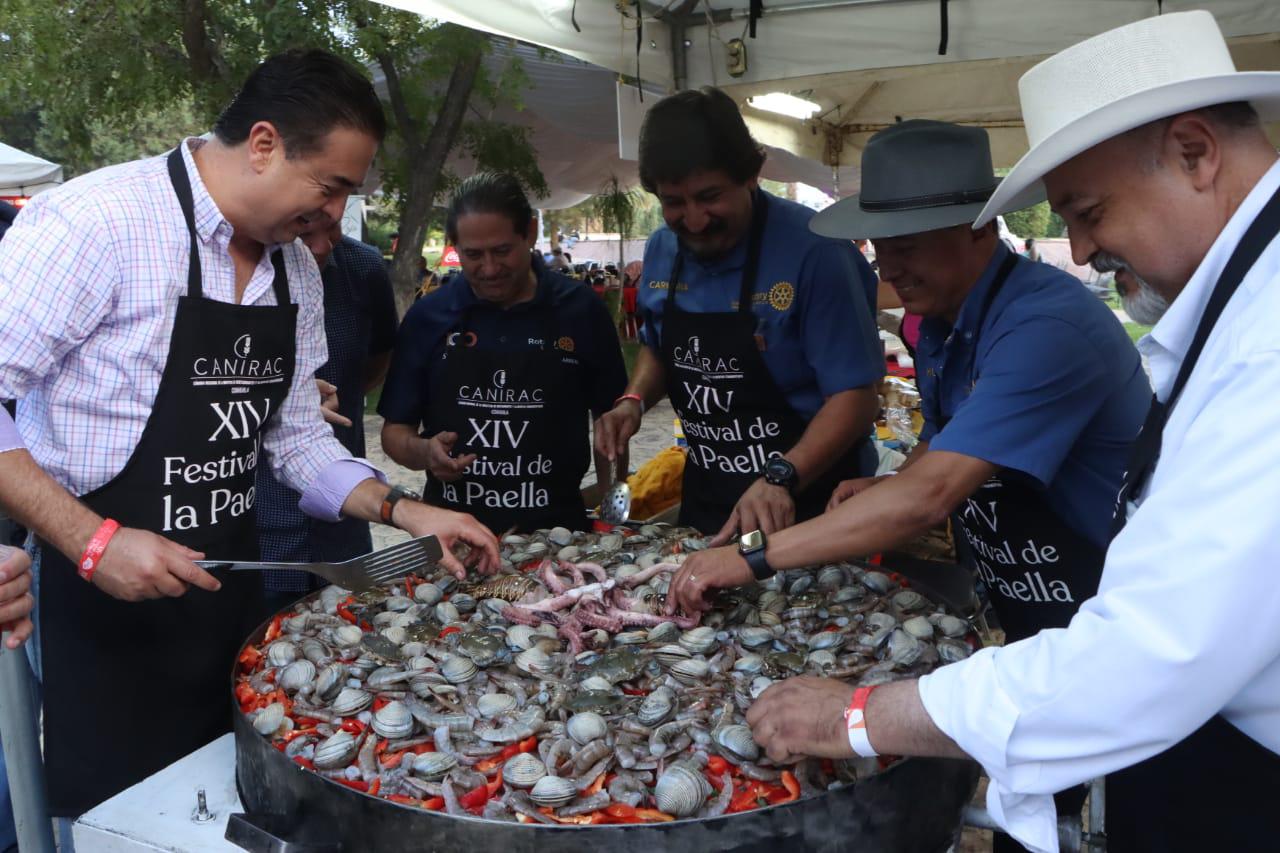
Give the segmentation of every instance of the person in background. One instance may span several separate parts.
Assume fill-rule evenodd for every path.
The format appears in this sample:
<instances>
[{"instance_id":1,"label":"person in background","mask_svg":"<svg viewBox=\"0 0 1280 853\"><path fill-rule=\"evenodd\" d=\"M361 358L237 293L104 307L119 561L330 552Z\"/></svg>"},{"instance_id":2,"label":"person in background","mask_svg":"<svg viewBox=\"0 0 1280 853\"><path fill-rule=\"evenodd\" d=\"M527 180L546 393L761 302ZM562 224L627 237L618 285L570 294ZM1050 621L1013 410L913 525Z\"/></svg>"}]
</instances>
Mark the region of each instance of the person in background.
<instances>
[{"instance_id":1,"label":"person in background","mask_svg":"<svg viewBox=\"0 0 1280 853\"><path fill-rule=\"evenodd\" d=\"M622 289L622 326L621 333L624 340L632 341L637 339L639 327L638 316L638 289L640 280L642 276L642 261L632 261L624 267Z\"/></svg>"},{"instance_id":2,"label":"person in background","mask_svg":"<svg viewBox=\"0 0 1280 853\"><path fill-rule=\"evenodd\" d=\"M446 234L459 255L463 273L410 309L399 331L392 367L378 407L385 420L381 438L387 455L407 468L428 472L426 491L431 501L470 512L497 533L512 527L525 531L555 526L582 529L588 524L580 484L591 462L590 418L605 412L626 386L626 372L616 328L603 303L583 283L549 270L535 251L538 221L518 180L506 173L484 172L463 180L447 207ZM597 455L596 473L602 488L610 486L611 468Z\"/></svg>"},{"instance_id":3,"label":"person in background","mask_svg":"<svg viewBox=\"0 0 1280 853\"><path fill-rule=\"evenodd\" d=\"M547 267L554 272L567 272L571 270L571 266L565 257L563 250L558 246L551 249L552 258Z\"/></svg>"},{"instance_id":4,"label":"person in background","mask_svg":"<svg viewBox=\"0 0 1280 853\"><path fill-rule=\"evenodd\" d=\"M393 289L382 259L375 248L342 234L340 221L316 229L302 237L321 271L324 294L324 322L329 360L315 371L322 392L337 396L337 409L329 418L335 436L354 458L365 458L364 397L384 380L395 339L397 318ZM368 552L373 547L368 521L350 517L332 523L308 517L297 507L302 495L282 483L264 466L258 468L256 490L257 527L262 560L283 562L344 561ZM302 595L323 585L317 577L305 572L277 571L264 573L267 614L277 612Z\"/></svg>"},{"instance_id":5,"label":"person in background","mask_svg":"<svg viewBox=\"0 0 1280 853\"><path fill-rule=\"evenodd\" d=\"M1041 254L1036 242L1035 238L1027 238L1024 242L1024 249L1020 254L1029 260L1035 262L1041 261Z\"/></svg>"},{"instance_id":6,"label":"person in background","mask_svg":"<svg viewBox=\"0 0 1280 853\"><path fill-rule=\"evenodd\" d=\"M643 342L627 392L601 420L596 448L612 459L625 450L646 410L668 395L683 424L690 450L683 477L680 521L724 541L736 530L773 532L820 513L838 480L874 473L878 458L868 437L879 406L875 386L886 372L882 349L872 318L877 283L866 261L850 241L823 238L809 232L810 209L768 193L758 185L765 154L750 133L733 99L720 90L708 88L674 94L651 107L641 129L639 171L644 188L658 197L666 224L647 240L639 297Z\"/></svg>"}]
</instances>

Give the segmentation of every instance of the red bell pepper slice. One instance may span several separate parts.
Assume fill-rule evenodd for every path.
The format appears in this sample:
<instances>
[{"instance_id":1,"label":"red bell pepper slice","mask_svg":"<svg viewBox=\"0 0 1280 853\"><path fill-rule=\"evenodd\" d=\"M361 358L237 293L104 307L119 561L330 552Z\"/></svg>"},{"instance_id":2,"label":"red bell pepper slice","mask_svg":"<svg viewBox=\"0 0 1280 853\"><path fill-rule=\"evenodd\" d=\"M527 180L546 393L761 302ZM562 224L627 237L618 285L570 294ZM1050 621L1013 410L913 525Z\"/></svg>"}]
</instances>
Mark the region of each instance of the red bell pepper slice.
<instances>
[{"instance_id":1,"label":"red bell pepper slice","mask_svg":"<svg viewBox=\"0 0 1280 853\"><path fill-rule=\"evenodd\" d=\"M603 809L606 815L616 818L631 817L636 817L636 808L625 803L619 802L615 802L610 804Z\"/></svg>"},{"instance_id":2,"label":"red bell pepper slice","mask_svg":"<svg viewBox=\"0 0 1280 853\"><path fill-rule=\"evenodd\" d=\"M334 778L331 780L340 784L366 794L369 790L369 784L361 780L350 780L342 778Z\"/></svg>"},{"instance_id":3,"label":"red bell pepper slice","mask_svg":"<svg viewBox=\"0 0 1280 853\"><path fill-rule=\"evenodd\" d=\"M537 747L538 741L536 734L519 743L518 746L518 751L522 753L526 753L534 751Z\"/></svg>"},{"instance_id":4,"label":"red bell pepper slice","mask_svg":"<svg viewBox=\"0 0 1280 853\"><path fill-rule=\"evenodd\" d=\"M459 799L459 805L466 809L471 810L482 808L484 804L488 801L491 795L487 784L479 786L463 795Z\"/></svg>"},{"instance_id":5,"label":"red bell pepper slice","mask_svg":"<svg viewBox=\"0 0 1280 853\"><path fill-rule=\"evenodd\" d=\"M348 718L343 720L340 728L353 734L359 734L365 730L365 725L355 718Z\"/></svg>"},{"instance_id":6,"label":"red bell pepper slice","mask_svg":"<svg viewBox=\"0 0 1280 853\"><path fill-rule=\"evenodd\" d=\"M422 807L428 810L437 811L443 809L445 804L443 797L433 797L422 801Z\"/></svg>"}]
</instances>

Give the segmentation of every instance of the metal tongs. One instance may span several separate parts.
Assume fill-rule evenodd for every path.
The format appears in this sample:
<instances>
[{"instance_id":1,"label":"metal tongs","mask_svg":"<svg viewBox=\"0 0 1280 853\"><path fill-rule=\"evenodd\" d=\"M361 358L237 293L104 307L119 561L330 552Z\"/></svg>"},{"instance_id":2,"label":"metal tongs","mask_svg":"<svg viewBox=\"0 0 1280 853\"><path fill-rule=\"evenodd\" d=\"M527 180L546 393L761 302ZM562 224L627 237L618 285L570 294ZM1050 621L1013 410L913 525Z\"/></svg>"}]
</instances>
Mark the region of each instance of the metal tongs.
<instances>
[{"instance_id":1,"label":"metal tongs","mask_svg":"<svg viewBox=\"0 0 1280 853\"><path fill-rule=\"evenodd\" d=\"M348 589L366 589L385 584L411 573L423 573L425 569L436 564L444 552L436 535L426 535L340 563L320 562L307 563L196 561L197 565L205 569L239 571L262 571L277 570L310 572L334 584Z\"/></svg>"}]
</instances>

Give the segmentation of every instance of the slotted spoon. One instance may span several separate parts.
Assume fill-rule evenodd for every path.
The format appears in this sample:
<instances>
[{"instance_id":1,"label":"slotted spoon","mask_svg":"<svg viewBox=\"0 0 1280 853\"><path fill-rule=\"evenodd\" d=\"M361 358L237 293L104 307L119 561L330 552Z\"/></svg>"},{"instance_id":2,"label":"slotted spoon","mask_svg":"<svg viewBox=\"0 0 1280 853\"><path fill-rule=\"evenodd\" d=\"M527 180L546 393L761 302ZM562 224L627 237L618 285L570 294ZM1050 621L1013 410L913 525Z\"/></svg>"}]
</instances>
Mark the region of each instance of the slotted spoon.
<instances>
[{"instance_id":1,"label":"slotted spoon","mask_svg":"<svg viewBox=\"0 0 1280 853\"><path fill-rule=\"evenodd\" d=\"M614 483L602 498L599 513L602 520L610 524L616 525L626 523L629 519L631 504L631 492L625 477L619 477L617 461L612 463Z\"/></svg>"}]
</instances>

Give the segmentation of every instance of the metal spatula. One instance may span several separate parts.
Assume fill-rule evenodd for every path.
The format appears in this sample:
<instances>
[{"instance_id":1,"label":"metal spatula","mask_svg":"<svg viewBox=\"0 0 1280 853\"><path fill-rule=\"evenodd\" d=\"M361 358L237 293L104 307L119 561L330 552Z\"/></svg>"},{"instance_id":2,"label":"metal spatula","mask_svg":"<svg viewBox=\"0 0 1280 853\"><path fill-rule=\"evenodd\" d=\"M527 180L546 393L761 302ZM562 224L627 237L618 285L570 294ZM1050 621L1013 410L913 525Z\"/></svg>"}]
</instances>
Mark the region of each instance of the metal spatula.
<instances>
[{"instance_id":1,"label":"metal spatula","mask_svg":"<svg viewBox=\"0 0 1280 853\"><path fill-rule=\"evenodd\" d=\"M603 521L614 525L626 523L629 519L631 504L631 492L625 477L619 478L618 468L616 459L613 463L614 483L602 498L600 506L600 516Z\"/></svg>"},{"instance_id":2,"label":"metal spatula","mask_svg":"<svg viewBox=\"0 0 1280 853\"><path fill-rule=\"evenodd\" d=\"M270 570L303 571L317 575L334 584L349 589L365 589L391 582L410 573L421 572L438 562L443 552L438 538L432 534L414 539L340 563L319 562L307 563L195 561L198 566L207 569L214 569L263 571Z\"/></svg>"}]
</instances>

